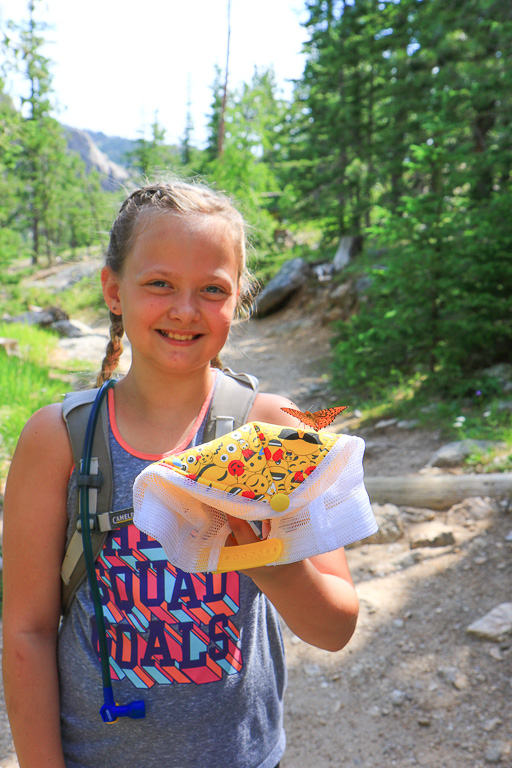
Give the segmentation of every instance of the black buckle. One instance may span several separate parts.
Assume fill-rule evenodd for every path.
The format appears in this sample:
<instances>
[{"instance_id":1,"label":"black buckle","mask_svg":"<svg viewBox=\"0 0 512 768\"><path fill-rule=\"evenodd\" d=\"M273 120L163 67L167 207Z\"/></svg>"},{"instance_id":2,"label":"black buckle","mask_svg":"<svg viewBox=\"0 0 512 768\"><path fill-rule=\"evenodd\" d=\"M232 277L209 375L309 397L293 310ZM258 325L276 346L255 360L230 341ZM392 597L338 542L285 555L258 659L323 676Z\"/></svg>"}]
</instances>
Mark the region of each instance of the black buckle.
<instances>
[{"instance_id":1,"label":"black buckle","mask_svg":"<svg viewBox=\"0 0 512 768\"><path fill-rule=\"evenodd\" d=\"M77 483L79 487L85 486L92 488L101 488L104 482L101 473L94 475L87 475L80 473L77 477Z\"/></svg>"}]
</instances>

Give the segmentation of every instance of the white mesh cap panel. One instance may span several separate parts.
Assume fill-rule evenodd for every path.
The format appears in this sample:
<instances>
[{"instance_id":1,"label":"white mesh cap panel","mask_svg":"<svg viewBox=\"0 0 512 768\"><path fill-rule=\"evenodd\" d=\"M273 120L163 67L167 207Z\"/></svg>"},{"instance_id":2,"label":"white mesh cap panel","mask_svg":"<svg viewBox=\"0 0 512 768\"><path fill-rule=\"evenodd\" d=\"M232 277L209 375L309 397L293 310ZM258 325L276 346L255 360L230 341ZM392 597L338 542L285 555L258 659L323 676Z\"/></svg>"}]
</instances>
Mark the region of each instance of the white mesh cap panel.
<instances>
[{"instance_id":1,"label":"white mesh cap panel","mask_svg":"<svg viewBox=\"0 0 512 768\"><path fill-rule=\"evenodd\" d=\"M225 513L250 521L271 519L270 538L279 538L283 545L280 557L274 564L288 563L333 550L370 535L378 530L363 481L362 459L364 451L364 440L354 436L340 436L312 473L289 495L290 505L285 512L275 512L267 501L245 498L199 483L176 472L168 464L154 463L141 472L134 484L134 522L137 527L160 542L170 562L186 572L215 571L220 552L230 531Z\"/></svg>"}]
</instances>

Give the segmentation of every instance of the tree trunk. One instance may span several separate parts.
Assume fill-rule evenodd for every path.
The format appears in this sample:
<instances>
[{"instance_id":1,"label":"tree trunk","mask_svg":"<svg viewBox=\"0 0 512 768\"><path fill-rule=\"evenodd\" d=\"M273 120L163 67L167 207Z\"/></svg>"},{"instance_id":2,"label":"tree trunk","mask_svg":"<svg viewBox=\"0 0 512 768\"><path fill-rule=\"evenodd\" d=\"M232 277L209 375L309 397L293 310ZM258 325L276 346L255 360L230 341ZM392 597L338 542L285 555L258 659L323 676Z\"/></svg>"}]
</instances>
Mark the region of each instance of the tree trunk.
<instances>
[{"instance_id":1,"label":"tree trunk","mask_svg":"<svg viewBox=\"0 0 512 768\"><path fill-rule=\"evenodd\" d=\"M495 473L495 474L441 475L415 475L376 477L366 476L365 482L371 501L379 504L390 503L400 506L408 506L438 510L445 510L469 497L490 497L496 499L512 498L512 473Z\"/></svg>"},{"instance_id":2,"label":"tree trunk","mask_svg":"<svg viewBox=\"0 0 512 768\"><path fill-rule=\"evenodd\" d=\"M227 35L226 58L226 65L222 99L219 124L218 145L218 157L222 158L224 147L225 123L225 117L227 102L228 79L229 73L230 40L231 32L231 0L228 0L228 26Z\"/></svg>"}]
</instances>

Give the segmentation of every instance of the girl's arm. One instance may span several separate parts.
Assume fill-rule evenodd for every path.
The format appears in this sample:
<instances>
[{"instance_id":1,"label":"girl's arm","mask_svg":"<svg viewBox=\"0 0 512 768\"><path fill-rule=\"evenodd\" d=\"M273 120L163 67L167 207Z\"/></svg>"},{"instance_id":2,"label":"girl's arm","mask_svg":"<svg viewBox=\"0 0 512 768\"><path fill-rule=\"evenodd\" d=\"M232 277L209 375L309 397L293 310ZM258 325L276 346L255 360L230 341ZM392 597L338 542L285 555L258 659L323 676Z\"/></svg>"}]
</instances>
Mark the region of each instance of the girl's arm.
<instances>
[{"instance_id":1,"label":"girl's arm","mask_svg":"<svg viewBox=\"0 0 512 768\"><path fill-rule=\"evenodd\" d=\"M29 421L22 432L9 472L5 495L3 545L4 567L3 638L3 672L6 702L15 746L21 768L65 768L60 732L60 711L56 646L60 615L60 570L64 552L67 523L66 497L69 475L73 460L60 405L55 404L41 409Z\"/></svg>"},{"instance_id":2,"label":"girl's arm","mask_svg":"<svg viewBox=\"0 0 512 768\"><path fill-rule=\"evenodd\" d=\"M256 568L245 571L272 602L290 629L303 640L315 646L333 651L339 650L347 644L355 629L359 607L357 595L353 584L344 550L340 549L298 562L279 566ZM289 426L297 426L297 420L280 410L281 406L290 407L290 401L278 396L259 394L249 418ZM253 543L258 539L247 522L230 516L229 521L238 544Z\"/></svg>"}]
</instances>

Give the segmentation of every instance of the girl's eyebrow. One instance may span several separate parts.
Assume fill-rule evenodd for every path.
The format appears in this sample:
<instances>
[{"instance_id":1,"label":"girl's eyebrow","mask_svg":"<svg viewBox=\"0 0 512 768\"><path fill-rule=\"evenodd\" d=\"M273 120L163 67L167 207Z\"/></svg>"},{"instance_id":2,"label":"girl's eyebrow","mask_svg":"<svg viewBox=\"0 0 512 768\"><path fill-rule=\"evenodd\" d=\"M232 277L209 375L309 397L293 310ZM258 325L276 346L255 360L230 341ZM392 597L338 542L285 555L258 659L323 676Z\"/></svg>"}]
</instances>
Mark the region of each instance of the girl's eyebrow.
<instances>
[{"instance_id":1,"label":"girl's eyebrow","mask_svg":"<svg viewBox=\"0 0 512 768\"><path fill-rule=\"evenodd\" d=\"M180 277L180 273L168 268L164 266L152 265L154 266L143 267L138 273L138 278L143 278L149 276L156 276L169 278ZM206 282L224 279L231 280L228 270L221 267L219 269L213 272L204 273L198 273L194 276L201 282Z\"/></svg>"}]
</instances>

